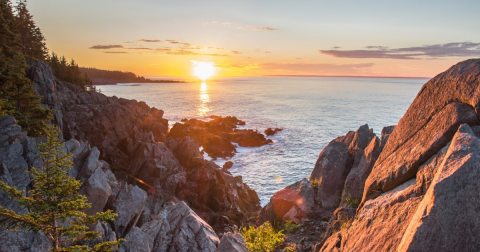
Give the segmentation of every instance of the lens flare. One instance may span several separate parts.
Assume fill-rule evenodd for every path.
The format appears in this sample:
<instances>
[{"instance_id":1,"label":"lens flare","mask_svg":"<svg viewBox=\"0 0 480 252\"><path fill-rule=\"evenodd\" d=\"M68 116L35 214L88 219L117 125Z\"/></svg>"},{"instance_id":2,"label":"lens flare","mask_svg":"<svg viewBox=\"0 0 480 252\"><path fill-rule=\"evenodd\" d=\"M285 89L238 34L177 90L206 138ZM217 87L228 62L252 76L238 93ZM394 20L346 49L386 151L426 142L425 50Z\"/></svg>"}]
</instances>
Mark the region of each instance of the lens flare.
<instances>
[{"instance_id":1,"label":"lens flare","mask_svg":"<svg viewBox=\"0 0 480 252\"><path fill-rule=\"evenodd\" d=\"M192 59L193 71L193 75L194 75L203 81L204 81L209 78L215 74L216 68L214 62L205 62L193 61Z\"/></svg>"}]
</instances>

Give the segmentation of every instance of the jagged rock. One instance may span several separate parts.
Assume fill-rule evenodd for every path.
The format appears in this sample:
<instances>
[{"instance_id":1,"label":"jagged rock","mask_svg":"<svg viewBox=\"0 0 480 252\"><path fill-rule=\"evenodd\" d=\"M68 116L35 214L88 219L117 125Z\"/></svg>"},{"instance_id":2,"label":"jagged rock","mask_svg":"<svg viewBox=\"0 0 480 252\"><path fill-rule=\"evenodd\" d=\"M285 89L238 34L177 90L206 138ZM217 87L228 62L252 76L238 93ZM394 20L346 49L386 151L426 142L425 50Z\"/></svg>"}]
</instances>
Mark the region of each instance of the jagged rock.
<instances>
[{"instance_id":1,"label":"jagged rock","mask_svg":"<svg viewBox=\"0 0 480 252\"><path fill-rule=\"evenodd\" d=\"M278 132L284 130L280 128L271 129L273 128L268 128L264 131L265 135L270 136L271 136L277 133Z\"/></svg>"},{"instance_id":2,"label":"jagged rock","mask_svg":"<svg viewBox=\"0 0 480 252\"><path fill-rule=\"evenodd\" d=\"M173 153L167 147L164 143L150 143L140 142L138 143L128 170L130 174L147 183L154 186L159 185L164 182L166 178L173 174L175 174L183 171L178 161Z\"/></svg>"},{"instance_id":3,"label":"jagged rock","mask_svg":"<svg viewBox=\"0 0 480 252\"><path fill-rule=\"evenodd\" d=\"M101 164L99 160L100 155L100 151L95 147L93 147L90 151L89 155L88 156L83 163L83 165L80 170L78 176L77 174L77 179L81 180L83 182L88 178L100 167L101 167Z\"/></svg>"},{"instance_id":4,"label":"jagged rock","mask_svg":"<svg viewBox=\"0 0 480 252\"><path fill-rule=\"evenodd\" d=\"M61 129L65 139L74 138L83 142L88 142L100 150L103 159L116 166L125 167L132 153L132 149L138 141L146 141L151 142L164 140L168 126L168 121L163 118L163 111L149 107L143 102L138 102L133 100L121 99L114 97L108 98L104 95L96 92L82 92L79 87L72 84L57 81L48 65L42 61L29 61L30 67L27 74L35 83L38 92L42 97L42 103L55 110L54 114L56 123Z\"/></svg>"},{"instance_id":5,"label":"jagged rock","mask_svg":"<svg viewBox=\"0 0 480 252\"><path fill-rule=\"evenodd\" d=\"M380 142L378 138L374 137L371 141L369 145L364 150L361 148L357 149L354 163L345 181L342 194L342 198L350 198L360 201L363 195L364 188L365 182L369 175L380 153ZM347 202L342 202L341 205L343 206L347 206Z\"/></svg>"},{"instance_id":6,"label":"jagged rock","mask_svg":"<svg viewBox=\"0 0 480 252\"><path fill-rule=\"evenodd\" d=\"M333 140L323 149L310 176L310 181L313 181L318 184L318 191L315 199L320 203L322 208L328 209L332 209L339 203L346 175L345 175L348 164L349 158L348 146L344 143Z\"/></svg>"},{"instance_id":7,"label":"jagged rock","mask_svg":"<svg viewBox=\"0 0 480 252\"><path fill-rule=\"evenodd\" d=\"M476 111L480 108L480 94L476 91L479 85L480 67L480 59L473 59L459 63L432 79L424 85L413 102L392 133L366 183L363 201L376 196L378 190L385 192L414 177L419 166L436 153L448 143L458 128L460 124L465 123L472 125L478 124Z\"/></svg>"},{"instance_id":8,"label":"jagged rock","mask_svg":"<svg viewBox=\"0 0 480 252\"><path fill-rule=\"evenodd\" d=\"M134 227L140 216L145 205L147 197L147 193L141 189L137 186L127 184L120 188L118 194L111 196L108 203L107 207L114 210L118 215L114 221L114 229L118 237L125 237L131 227Z\"/></svg>"},{"instance_id":9,"label":"jagged rock","mask_svg":"<svg viewBox=\"0 0 480 252\"><path fill-rule=\"evenodd\" d=\"M226 162L225 162L222 168L222 170L226 170L230 169L233 165L233 162L232 161L228 161Z\"/></svg>"},{"instance_id":10,"label":"jagged rock","mask_svg":"<svg viewBox=\"0 0 480 252\"><path fill-rule=\"evenodd\" d=\"M21 126L17 125L15 119L11 116L0 116L0 146L4 145L7 142L13 142L20 138L24 138L26 137L26 133L21 131Z\"/></svg>"},{"instance_id":11,"label":"jagged rock","mask_svg":"<svg viewBox=\"0 0 480 252\"><path fill-rule=\"evenodd\" d=\"M127 236L127 241L121 245L120 251L156 251L160 252L167 251L216 251L219 244L219 240L211 227L196 214L182 201L177 203L172 203L164 208L156 217L149 222L144 224L139 228L134 226Z\"/></svg>"},{"instance_id":12,"label":"jagged rock","mask_svg":"<svg viewBox=\"0 0 480 252\"><path fill-rule=\"evenodd\" d=\"M367 146L371 141L371 140L374 136L373 132L370 131L368 125L366 124L361 126L360 126L355 133L353 138L350 144L349 145L349 150L352 154L356 153L358 149L365 149Z\"/></svg>"},{"instance_id":13,"label":"jagged rock","mask_svg":"<svg viewBox=\"0 0 480 252\"><path fill-rule=\"evenodd\" d=\"M480 227L480 221L478 217L478 211L480 199L480 157L480 139L476 137L468 125L464 124L459 129L453 138L445 157L423 199L414 214L398 248L398 251L478 251L480 244L478 231Z\"/></svg>"},{"instance_id":14,"label":"jagged rock","mask_svg":"<svg viewBox=\"0 0 480 252\"><path fill-rule=\"evenodd\" d=\"M341 245L338 249L340 251L395 251L401 240L403 232L405 231L414 212L423 197L415 194L415 180L413 179L396 188L395 189L383 194L375 199L367 201L363 207L359 209L352 225L346 230L342 231L340 235ZM338 243L338 236L331 236L325 243L324 247L319 251L330 251L327 244Z\"/></svg>"},{"instance_id":15,"label":"jagged rock","mask_svg":"<svg viewBox=\"0 0 480 252\"><path fill-rule=\"evenodd\" d=\"M248 252L248 249L244 240L241 234L237 233L238 234L233 234L229 232L228 233L224 233L221 239L220 238L220 243L218 248L218 252Z\"/></svg>"},{"instance_id":16,"label":"jagged rock","mask_svg":"<svg viewBox=\"0 0 480 252\"><path fill-rule=\"evenodd\" d=\"M387 142L389 137L393 131L395 129L396 125L391 125L393 126L388 126L383 128L381 132L380 146L380 150L384 150L383 149Z\"/></svg>"},{"instance_id":17,"label":"jagged rock","mask_svg":"<svg viewBox=\"0 0 480 252\"><path fill-rule=\"evenodd\" d=\"M270 198L270 202L263 208L259 216L258 224L261 224L266 221L270 221L271 223L275 223L281 221L293 220L295 223L299 223L310 214L313 212L315 205L315 194L311 184L305 177L302 180L292 184L277 192Z\"/></svg>"},{"instance_id":18,"label":"jagged rock","mask_svg":"<svg viewBox=\"0 0 480 252\"><path fill-rule=\"evenodd\" d=\"M102 169L96 169L94 173L90 176L84 185L85 189L85 193L88 199L88 202L91 203L91 208L85 210L87 215L92 215L103 210L108 200L112 193L112 190L108 182L107 176Z\"/></svg>"}]
</instances>

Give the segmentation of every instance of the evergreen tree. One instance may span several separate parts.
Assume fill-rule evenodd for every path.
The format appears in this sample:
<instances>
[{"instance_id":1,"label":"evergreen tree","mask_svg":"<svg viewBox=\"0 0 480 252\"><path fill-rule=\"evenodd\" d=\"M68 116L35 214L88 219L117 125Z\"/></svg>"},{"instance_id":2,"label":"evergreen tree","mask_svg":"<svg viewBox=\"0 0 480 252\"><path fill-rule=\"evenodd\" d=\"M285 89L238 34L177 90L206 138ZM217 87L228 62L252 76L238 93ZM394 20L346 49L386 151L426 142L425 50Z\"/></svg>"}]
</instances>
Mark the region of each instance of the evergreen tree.
<instances>
[{"instance_id":1,"label":"evergreen tree","mask_svg":"<svg viewBox=\"0 0 480 252\"><path fill-rule=\"evenodd\" d=\"M85 72L83 76L78 65L72 58L69 63L64 56L60 57L52 51L52 54L47 56L46 62L49 64L52 69L54 75L60 80L74 84L78 86L85 91L97 91L96 87L94 86L92 81Z\"/></svg>"},{"instance_id":2,"label":"evergreen tree","mask_svg":"<svg viewBox=\"0 0 480 252\"><path fill-rule=\"evenodd\" d=\"M114 219L117 215L109 210L105 212L101 212L88 217L82 210L91 207L86 197L78 192L81 186L81 182L67 175L67 171L72 168L71 154L67 155L63 152L63 146L59 144L57 137L60 132L54 127L47 127L47 142L39 144L39 151L44 163L44 167L38 170L33 167L29 173L33 176L33 189L26 193L8 185L0 181L0 188L21 206L29 210L26 214L20 215L13 211L0 207L0 224L9 229L17 230L22 227L29 231L41 231L50 239L52 246L50 251L112 251L112 246L116 246L123 240L100 243L91 248L87 245L74 245L82 241L88 241L99 237L98 232L90 231L86 224L94 224L98 220L105 221Z\"/></svg>"},{"instance_id":3,"label":"evergreen tree","mask_svg":"<svg viewBox=\"0 0 480 252\"><path fill-rule=\"evenodd\" d=\"M36 136L40 135L45 125L45 121L51 119L51 114L50 110L42 108L39 101L40 98L34 89L33 84L26 76L25 71L27 67L24 56L20 50L22 48L18 36L14 33L15 27L15 20L9 0L0 0L0 114L8 114L14 116L23 129L27 131L29 135Z\"/></svg>"},{"instance_id":4,"label":"evergreen tree","mask_svg":"<svg viewBox=\"0 0 480 252\"><path fill-rule=\"evenodd\" d=\"M33 16L29 12L26 6L27 2L26 0L19 0L15 8L16 13L15 18L15 31L19 36L21 45L22 45L23 54L27 57L35 60L44 59L48 53L46 46L45 39L40 29L33 20Z\"/></svg>"}]
</instances>

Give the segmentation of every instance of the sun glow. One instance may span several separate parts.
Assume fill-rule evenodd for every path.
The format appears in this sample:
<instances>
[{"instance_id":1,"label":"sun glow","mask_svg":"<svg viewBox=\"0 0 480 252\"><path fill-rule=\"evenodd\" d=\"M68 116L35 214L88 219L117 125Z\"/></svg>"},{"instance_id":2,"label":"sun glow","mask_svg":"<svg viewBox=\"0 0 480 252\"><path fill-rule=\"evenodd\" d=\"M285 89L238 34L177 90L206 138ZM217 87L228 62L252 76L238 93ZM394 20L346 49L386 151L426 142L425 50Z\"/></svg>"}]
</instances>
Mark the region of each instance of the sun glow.
<instances>
[{"instance_id":1,"label":"sun glow","mask_svg":"<svg viewBox=\"0 0 480 252\"><path fill-rule=\"evenodd\" d=\"M192 59L193 69L193 74L197 77L204 81L214 75L216 70L214 62L205 62L193 61Z\"/></svg>"}]
</instances>

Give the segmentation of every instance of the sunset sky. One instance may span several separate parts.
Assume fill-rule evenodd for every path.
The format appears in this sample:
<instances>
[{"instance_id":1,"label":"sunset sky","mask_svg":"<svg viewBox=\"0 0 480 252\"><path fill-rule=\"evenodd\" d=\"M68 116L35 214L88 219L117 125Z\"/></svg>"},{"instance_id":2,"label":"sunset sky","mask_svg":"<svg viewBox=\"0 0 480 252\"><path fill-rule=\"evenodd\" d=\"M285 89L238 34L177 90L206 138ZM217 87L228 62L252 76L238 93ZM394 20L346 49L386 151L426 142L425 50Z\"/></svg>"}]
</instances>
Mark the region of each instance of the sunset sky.
<instances>
[{"instance_id":1,"label":"sunset sky","mask_svg":"<svg viewBox=\"0 0 480 252\"><path fill-rule=\"evenodd\" d=\"M75 60L82 66L113 70L131 71L142 76L174 76L187 77L192 74L192 61L214 62L219 76L293 75L409 76L431 77L459 61L480 56L480 0L445 1L441 0L367 1L301 1L283 0L271 1L247 0L227 1L193 0L189 1L127 0L28 0L28 8L47 39L47 45L50 50Z\"/></svg>"}]
</instances>

